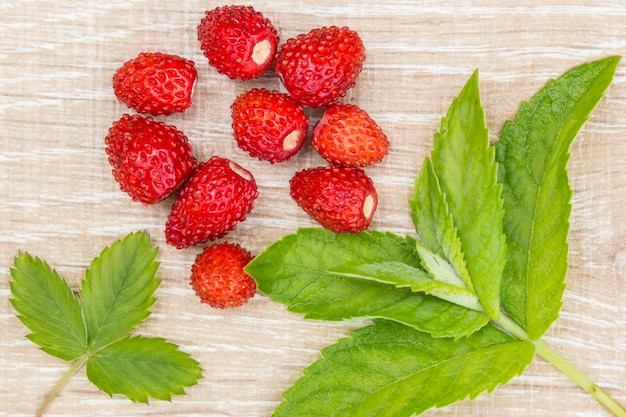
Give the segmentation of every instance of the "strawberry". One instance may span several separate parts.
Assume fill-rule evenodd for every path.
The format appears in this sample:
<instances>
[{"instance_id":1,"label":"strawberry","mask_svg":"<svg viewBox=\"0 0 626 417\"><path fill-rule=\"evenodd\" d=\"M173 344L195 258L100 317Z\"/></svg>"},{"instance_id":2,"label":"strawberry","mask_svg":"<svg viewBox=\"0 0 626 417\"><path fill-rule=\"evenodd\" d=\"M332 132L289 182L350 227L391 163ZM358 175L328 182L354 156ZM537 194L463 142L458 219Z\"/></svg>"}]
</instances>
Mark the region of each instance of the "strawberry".
<instances>
[{"instance_id":1,"label":"strawberry","mask_svg":"<svg viewBox=\"0 0 626 417\"><path fill-rule=\"evenodd\" d=\"M326 108L322 117L313 130L312 135L312 144L322 157L331 163L337 165L364 166L380 162L388 152L389 142L382 130L366 112L355 105L335 103Z\"/></svg>"},{"instance_id":2,"label":"strawberry","mask_svg":"<svg viewBox=\"0 0 626 417\"><path fill-rule=\"evenodd\" d=\"M270 91L263 88L259 89L255 88L239 95L231 106L234 136L240 148L246 151L253 157L273 163L285 161L289 159L301 149L307 137L308 119L301 107L293 101L290 96L276 91Z\"/></svg>"},{"instance_id":3,"label":"strawberry","mask_svg":"<svg viewBox=\"0 0 626 417\"><path fill-rule=\"evenodd\" d=\"M373 182L362 169L356 167L336 166L328 166L305 169L296 173L290 181L290 187L291 195L299 206L320 224L336 233L357 233L368 228L377 207L378 197Z\"/></svg>"},{"instance_id":4,"label":"strawberry","mask_svg":"<svg viewBox=\"0 0 626 417\"><path fill-rule=\"evenodd\" d=\"M175 112L182 112L190 107L194 88L197 80L197 73L194 62L175 55L157 52L151 53L144 52L123 64L115 73L113 77L113 86L116 97L130 108L140 113L149 113L155 116L160 115L169 115Z\"/></svg>"},{"instance_id":5,"label":"strawberry","mask_svg":"<svg viewBox=\"0 0 626 417\"><path fill-rule=\"evenodd\" d=\"M180 249L220 238L235 228L238 222L245 220L246 215L252 210L254 201L258 195L257 186L251 173L237 164L225 158L215 156L200 164L192 175L182 188L172 207L165 229L166 239L168 243Z\"/></svg>"},{"instance_id":6,"label":"strawberry","mask_svg":"<svg viewBox=\"0 0 626 417\"><path fill-rule=\"evenodd\" d=\"M232 79L246 80L256 78L270 67L274 59L278 43L277 32L270 20L264 17L262 13L258 12L251 6L222 6L206 12L197 29L197 33L201 48L210 63L219 73L224 74Z\"/></svg>"},{"instance_id":7,"label":"strawberry","mask_svg":"<svg viewBox=\"0 0 626 417\"><path fill-rule=\"evenodd\" d=\"M118 121L114 122L105 138L106 150L115 180L119 183L121 190L129 194L133 200L148 204L153 204L161 201L175 191L190 175L196 165L196 160L192 154L190 145L186 136L174 127L154 120L150 117L124 114Z\"/></svg>"},{"instance_id":8,"label":"strawberry","mask_svg":"<svg viewBox=\"0 0 626 417\"><path fill-rule=\"evenodd\" d=\"M360 73L365 59L364 46L358 34L346 27L329 26L314 29L309 32L287 40L282 46L276 57L276 70L286 89L298 103L304 106L317 107L325 106L344 96L347 90L355 85L357 77Z\"/></svg>"},{"instance_id":9,"label":"strawberry","mask_svg":"<svg viewBox=\"0 0 626 417\"><path fill-rule=\"evenodd\" d=\"M221 309L240 306L254 296L256 288L256 282L242 269L253 259L248 251L237 244L223 242L205 248L196 258L191 270L191 285L201 302L208 304L212 307Z\"/></svg>"}]
</instances>

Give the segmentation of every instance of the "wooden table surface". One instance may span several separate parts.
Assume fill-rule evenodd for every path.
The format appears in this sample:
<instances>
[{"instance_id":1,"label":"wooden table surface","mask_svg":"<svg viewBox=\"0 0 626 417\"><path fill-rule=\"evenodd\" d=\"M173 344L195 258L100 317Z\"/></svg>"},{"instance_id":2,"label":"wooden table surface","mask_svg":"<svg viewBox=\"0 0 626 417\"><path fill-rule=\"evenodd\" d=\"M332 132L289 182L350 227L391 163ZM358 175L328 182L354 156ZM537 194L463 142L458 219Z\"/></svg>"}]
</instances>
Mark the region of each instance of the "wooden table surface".
<instances>
[{"instance_id":1,"label":"wooden table surface","mask_svg":"<svg viewBox=\"0 0 626 417\"><path fill-rule=\"evenodd\" d=\"M274 71L250 82L232 81L209 67L196 38L196 26L206 10L224 4L212 1L116 0L6 0L0 4L0 150L0 416L32 416L45 395L68 368L68 364L47 355L25 338L28 331L16 317L9 300L9 268L21 250L42 257L77 288L90 261L108 244L132 231L147 230L159 251L161 285L151 317L138 329L139 334L164 336L195 356L205 370L202 381L171 402L154 401L148 406L100 393L80 371L66 386L49 410L50 416L270 416L285 390L301 375L302 369L320 356L319 351L363 322L330 323L307 321L259 293L245 307L221 312L200 303L188 284L190 267L200 248L177 250L165 243L163 231L172 198L151 208L132 202L115 184L105 155L103 139L111 123L129 110L115 99L111 86L112 73L125 61L146 50L179 54L195 61L200 76L192 107L185 113L163 118L187 134L200 161L214 155L230 157L254 173L261 191L253 212L225 240L241 243L255 254L298 227L315 225L288 196L288 179L299 169L324 163L309 146L289 162L273 166L253 159L238 148L232 138L229 107L236 95L252 87L282 88ZM367 49L366 63L357 84L343 100L360 105L383 127L391 142L391 152L382 164L367 169L379 189L380 203L372 228L414 235L408 205L414 179L431 146L439 121L474 69L479 68L483 104L491 137L496 140L505 120L513 118L521 102L530 98L546 81L583 62L626 52L626 1L618 0L588 1L402 1L274 0L250 2L275 23L283 40L322 25L346 25L359 32ZM626 401L626 69L622 61L610 89L574 142L569 168L574 195L570 239L570 267L561 316L545 337L548 343L624 404ZM427 411L426 416L609 416L592 398L539 358L519 377L490 394L442 409Z\"/></svg>"}]
</instances>

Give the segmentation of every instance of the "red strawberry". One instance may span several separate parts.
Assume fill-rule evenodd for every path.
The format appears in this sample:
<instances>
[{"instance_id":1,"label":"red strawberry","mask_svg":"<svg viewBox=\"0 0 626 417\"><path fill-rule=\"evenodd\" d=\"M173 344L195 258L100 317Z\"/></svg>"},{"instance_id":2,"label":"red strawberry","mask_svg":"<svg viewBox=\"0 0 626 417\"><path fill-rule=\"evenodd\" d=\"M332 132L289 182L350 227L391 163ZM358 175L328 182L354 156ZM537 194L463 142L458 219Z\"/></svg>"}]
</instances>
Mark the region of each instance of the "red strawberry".
<instances>
[{"instance_id":1,"label":"red strawberry","mask_svg":"<svg viewBox=\"0 0 626 417\"><path fill-rule=\"evenodd\" d=\"M167 242L180 249L220 238L235 228L237 223L244 220L253 207L254 201L258 195L257 186L252 174L237 164L225 158L215 156L200 164L181 190L173 206L166 224L165 234Z\"/></svg>"},{"instance_id":2,"label":"red strawberry","mask_svg":"<svg viewBox=\"0 0 626 417\"><path fill-rule=\"evenodd\" d=\"M121 190L127 192L133 200L148 204L157 203L173 193L190 175L196 165L196 160L192 154L190 145L186 136L174 127L154 120L150 117L124 114L118 121L114 122L105 139L106 150L115 180L119 183Z\"/></svg>"},{"instance_id":3,"label":"red strawberry","mask_svg":"<svg viewBox=\"0 0 626 417\"><path fill-rule=\"evenodd\" d=\"M378 199L373 182L362 169L354 167L329 166L325 167L310 168L296 173L290 181L291 195L300 207L323 226L337 233L357 233L368 228L377 207Z\"/></svg>"},{"instance_id":4,"label":"red strawberry","mask_svg":"<svg viewBox=\"0 0 626 417\"><path fill-rule=\"evenodd\" d=\"M116 72L113 77L113 86L116 97L129 107L140 113L149 113L153 115L167 115L177 112L182 112L190 107L194 88L197 80L197 73L194 62L175 55L156 52L154 53L141 53L135 58L124 63Z\"/></svg>"},{"instance_id":5,"label":"red strawberry","mask_svg":"<svg viewBox=\"0 0 626 417\"><path fill-rule=\"evenodd\" d=\"M322 118L315 127L312 133L312 144L322 157L333 164L341 165L360 166L360 167L380 162L384 158L388 151L389 142L382 130L366 112L355 105L336 103L326 108Z\"/></svg>"},{"instance_id":6,"label":"red strawberry","mask_svg":"<svg viewBox=\"0 0 626 417\"><path fill-rule=\"evenodd\" d=\"M215 67L219 73L225 74L232 79L246 80L256 78L270 67L275 55L278 43L277 31L269 20L250 6L224 6L207 11L197 28L198 39L201 43L201 47L211 66Z\"/></svg>"},{"instance_id":7,"label":"red strawberry","mask_svg":"<svg viewBox=\"0 0 626 417\"><path fill-rule=\"evenodd\" d=\"M197 295L203 303L207 303L212 307L221 309L240 306L254 296L256 288L256 283L243 269L252 259L250 253L239 245L224 242L207 247L197 256L191 270L191 285Z\"/></svg>"},{"instance_id":8,"label":"red strawberry","mask_svg":"<svg viewBox=\"0 0 626 417\"><path fill-rule=\"evenodd\" d=\"M355 85L357 77L361 71L365 57L364 46L358 34L346 27L331 26L314 29L309 32L287 40L277 55L276 62L276 70L285 87L296 101L304 106L321 107L329 104L344 96L347 90Z\"/></svg>"},{"instance_id":9,"label":"red strawberry","mask_svg":"<svg viewBox=\"0 0 626 417\"><path fill-rule=\"evenodd\" d=\"M306 139L308 127L308 119L300 106L293 101L290 96L278 92L255 88L238 96L231 106L234 136L240 148L246 151L253 157L273 163L286 161L298 152L302 147Z\"/></svg>"}]
</instances>

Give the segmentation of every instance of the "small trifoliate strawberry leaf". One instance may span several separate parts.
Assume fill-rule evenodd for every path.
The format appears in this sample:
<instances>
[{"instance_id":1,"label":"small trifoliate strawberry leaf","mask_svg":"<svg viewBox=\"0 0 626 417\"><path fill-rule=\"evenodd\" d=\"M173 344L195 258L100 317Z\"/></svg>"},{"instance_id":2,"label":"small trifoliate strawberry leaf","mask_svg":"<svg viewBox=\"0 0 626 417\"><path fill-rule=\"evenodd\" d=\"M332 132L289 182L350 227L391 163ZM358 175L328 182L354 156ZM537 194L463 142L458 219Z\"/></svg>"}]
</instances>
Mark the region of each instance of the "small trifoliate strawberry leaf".
<instances>
[{"instance_id":1,"label":"small trifoliate strawberry leaf","mask_svg":"<svg viewBox=\"0 0 626 417\"><path fill-rule=\"evenodd\" d=\"M202 370L197 362L190 355L179 350L178 346L168 342L161 338L150 338L139 336L125 337L92 354L87 362L87 375L89 380L100 389L109 395L118 394L123 394L133 401L147 403L150 398L169 401L172 395L181 395L185 393L184 388L195 385L202 376Z\"/></svg>"},{"instance_id":2,"label":"small trifoliate strawberry leaf","mask_svg":"<svg viewBox=\"0 0 626 417\"><path fill-rule=\"evenodd\" d=\"M32 332L27 336L44 351L63 360L75 360L85 353L87 342L86 330L81 311L80 303L64 279L46 263L25 253L14 258L14 266L11 270L12 279L10 286L12 297L11 302L18 314L18 318Z\"/></svg>"},{"instance_id":3,"label":"small trifoliate strawberry leaf","mask_svg":"<svg viewBox=\"0 0 626 417\"><path fill-rule=\"evenodd\" d=\"M322 350L323 357L304 370L304 376L283 394L285 400L277 409L273 417L323 417L327 416L392 417L408 417L434 407L442 407L466 398L474 398L484 392L489 392L522 372L532 360L535 350L533 343L514 339L490 326L485 327L466 338L455 340L447 338L435 338L408 326L385 320L377 320L374 325L354 330L350 337Z\"/></svg>"},{"instance_id":4,"label":"small trifoliate strawberry leaf","mask_svg":"<svg viewBox=\"0 0 626 417\"><path fill-rule=\"evenodd\" d=\"M10 286L13 297L11 301L21 321L33 332L28 337L48 353L73 363L66 375L59 381L36 414L41 416L65 383L86 363L89 380L108 394L120 393L134 401L147 402L149 398L170 400L172 395L184 394L184 387L195 385L201 376L202 370L198 363L175 345L159 338L129 337L128 333L149 314L148 308L154 303L153 294L160 282L155 276L159 265L155 260L158 248L151 248L149 235L140 232L129 235L107 248L92 262L80 292L81 298L75 296L66 282L44 262L27 254L17 256L11 271L12 279Z\"/></svg>"},{"instance_id":5,"label":"small trifoliate strawberry leaf","mask_svg":"<svg viewBox=\"0 0 626 417\"><path fill-rule=\"evenodd\" d=\"M128 334L150 314L149 309L155 301L153 295L161 281L155 277L159 264L155 261L157 249L151 247L149 235L139 232L130 235L106 248L94 259L86 273L80 292L84 315L89 337L89 349L96 350Z\"/></svg>"},{"instance_id":6,"label":"small trifoliate strawberry leaf","mask_svg":"<svg viewBox=\"0 0 626 417\"><path fill-rule=\"evenodd\" d=\"M417 328L438 337L459 337L467 335L485 325L487 319L485 315L434 297L374 281L330 274L327 270L347 262L369 263L391 261L404 263L415 268L421 268L415 240L409 237L401 238L391 233L365 232L358 234L337 234L325 229L300 229L297 233L285 236L264 250L246 267L246 271L255 279L259 290L276 301L286 304L290 311L304 314L306 318L335 321L356 318L384 318L397 321Z\"/></svg>"},{"instance_id":7,"label":"small trifoliate strawberry leaf","mask_svg":"<svg viewBox=\"0 0 626 417\"><path fill-rule=\"evenodd\" d=\"M465 280L467 287L475 292L489 317L496 318L500 315L500 280L505 263L506 243L502 228L502 220L504 215L501 188L497 181L497 166L495 162L494 149L489 144L489 136L481 103L477 70L467 82L458 96L453 101L446 116L442 119L439 132L435 134L434 145L430 160L426 161L415 185L414 197L412 201L412 217L421 241L433 252L442 256L457 269L459 276Z\"/></svg>"},{"instance_id":8,"label":"small trifoliate strawberry leaf","mask_svg":"<svg viewBox=\"0 0 626 417\"><path fill-rule=\"evenodd\" d=\"M502 285L502 305L526 331L532 339L539 339L559 315L568 267L568 243L571 190L566 169L570 147L576 135L608 88L619 61L619 57L610 57L573 68L556 80L551 81L527 103L523 104L514 120L505 124L498 144L496 158L499 164L499 180L502 184L505 210L504 227L509 250Z\"/></svg>"}]
</instances>

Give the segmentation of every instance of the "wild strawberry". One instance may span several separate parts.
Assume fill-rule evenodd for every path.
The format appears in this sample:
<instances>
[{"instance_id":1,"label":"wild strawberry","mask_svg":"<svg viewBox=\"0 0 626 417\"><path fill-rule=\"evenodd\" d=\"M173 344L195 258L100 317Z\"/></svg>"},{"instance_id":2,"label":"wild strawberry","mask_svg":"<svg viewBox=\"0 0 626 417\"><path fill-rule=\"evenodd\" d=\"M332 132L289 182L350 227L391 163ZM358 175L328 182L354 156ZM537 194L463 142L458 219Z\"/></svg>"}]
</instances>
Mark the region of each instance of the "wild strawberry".
<instances>
[{"instance_id":1,"label":"wild strawberry","mask_svg":"<svg viewBox=\"0 0 626 417\"><path fill-rule=\"evenodd\" d=\"M255 88L239 95L231 106L234 136L240 148L246 151L253 157L273 163L285 161L289 159L301 149L307 137L308 119L301 107L293 101L290 96L278 92Z\"/></svg>"},{"instance_id":2,"label":"wild strawberry","mask_svg":"<svg viewBox=\"0 0 626 417\"><path fill-rule=\"evenodd\" d=\"M215 156L200 164L192 175L182 188L172 207L166 226L165 232L167 242L180 249L220 238L235 228L238 222L245 220L246 215L252 210L254 201L258 195L257 186L251 173L237 164L225 158Z\"/></svg>"},{"instance_id":3,"label":"wild strawberry","mask_svg":"<svg viewBox=\"0 0 626 417\"><path fill-rule=\"evenodd\" d=\"M275 55L278 43L277 32L270 20L264 17L262 13L258 12L251 6L222 6L206 12L197 29L198 39L201 43L201 47L211 66L215 67L218 72L226 75L232 79L246 80L256 78L270 67Z\"/></svg>"},{"instance_id":4,"label":"wild strawberry","mask_svg":"<svg viewBox=\"0 0 626 417\"><path fill-rule=\"evenodd\" d=\"M153 115L167 115L177 112L182 112L190 107L194 88L197 80L197 73L194 62L175 55L153 52L155 53L140 53L137 57L126 62L117 70L113 77L113 86L116 97L129 107L140 113L149 113Z\"/></svg>"},{"instance_id":5,"label":"wild strawberry","mask_svg":"<svg viewBox=\"0 0 626 417\"><path fill-rule=\"evenodd\" d=\"M192 154L190 145L186 136L174 127L154 120L150 117L124 114L118 121L114 122L105 138L106 150L115 180L119 183L121 190L129 194L133 200L148 204L153 204L161 201L175 191L190 175L196 165L196 160Z\"/></svg>"},{"instance_id":6,"label":"wild strawberry","mask_svg":"<svg viewBox=\"0 0 626 417\"><path fill-rule=\"evenodd\" d=\"M366 112L355 105L335 103L327 107L321 119L316 125L312 133L312 145L327 161L337 165L364 166L380 162L388 152L389 141L382 130Z\"/></svg>"},{"instance_id":7,"label":"wild strawberry","mask_svg":"<svg viewBox=\"0 0 626 417\"><path fill-rule=\"evenodd\" d=\"M225 308L241 306L254 296L256 288L256 283L243 269L252 259L250 253L239 245L225 242L207 247L197 256L191 270L191 285L201 302L209 304L211 307L223 309Z\"/></svg>"},{"instance_id":8,"label":"wild strawberry","mask_svg":"<svg viewBox=\"0 0 626 417\"><path fill-rule=\"evenodd\" d=\"M373 182L362 169L354 167L333 166L306 169L296 173L290 181L291 196L304 211L323 226L337 233L357 233L368 228L377 207L378 199Z\"/></svg>"},{"instance_id":9,"label":"wild strawberry","mask_svg":"<svg viewBox=\"0 0 626 417\"><path fill-rule=\"evenodd\" d=\"M346 27L331 26L313 29L309 32L287 40L281 47L276 59L276 70L285 87L296 101L303 106L318 107L325 106L344 96L347 90L355 85L357 77L361 71L365 56L363 43L357 32L353 31Z\"/></svg>"}]
</instances>

